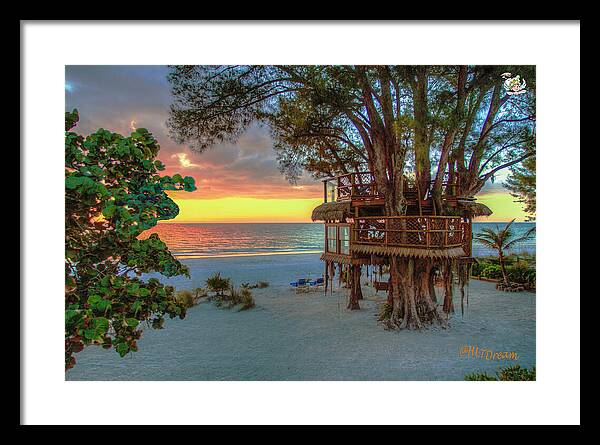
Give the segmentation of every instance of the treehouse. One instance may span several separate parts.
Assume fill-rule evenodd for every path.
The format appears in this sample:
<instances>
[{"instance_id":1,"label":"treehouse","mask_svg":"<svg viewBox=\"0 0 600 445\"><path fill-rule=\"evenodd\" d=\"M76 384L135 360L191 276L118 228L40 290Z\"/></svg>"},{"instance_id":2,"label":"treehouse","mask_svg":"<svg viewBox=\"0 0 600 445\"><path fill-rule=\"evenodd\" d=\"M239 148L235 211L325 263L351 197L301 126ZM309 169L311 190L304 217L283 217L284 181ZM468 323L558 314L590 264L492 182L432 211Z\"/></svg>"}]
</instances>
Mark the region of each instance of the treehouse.
<instances>
[{"instance_id":1,"label":"treehouse","mask_svg":"<svg viewBox=\"0 0 600 445\"><path fill-rule=\"evenodd\" d=\"M325 274L327 280L335 271L334 266L338 265L341 271L346 266L350 266L354 273L353 286L358 282L357 292L360 296L360 266L388 264L391 256L455 259L466 262L471 261L472 217L493 213L485 205L475 202L474 198L466 198L459 195L460 185L456 179L445 177L442 186L442 200L446 215L435 215L433 201L431 197L432 182L425 191L418 190L418 186L405 180L403 192L406 202L406 214L401 216L385 216L384 197L378 189L371 172L349 173L324 180L324 202L312 211L312 221L323 221L325 225L325 235L324 252L320 258L326 263Z\"/></svg>"}]
</instances>

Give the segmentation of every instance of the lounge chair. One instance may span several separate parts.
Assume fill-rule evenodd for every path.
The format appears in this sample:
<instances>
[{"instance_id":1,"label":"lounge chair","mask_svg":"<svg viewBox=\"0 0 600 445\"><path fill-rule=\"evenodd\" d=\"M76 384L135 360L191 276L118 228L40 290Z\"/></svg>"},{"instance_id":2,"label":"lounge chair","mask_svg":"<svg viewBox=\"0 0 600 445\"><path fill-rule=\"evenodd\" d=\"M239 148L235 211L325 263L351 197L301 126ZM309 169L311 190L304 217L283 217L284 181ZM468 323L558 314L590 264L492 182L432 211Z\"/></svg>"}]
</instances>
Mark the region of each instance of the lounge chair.
<instances>
[{"instance_id":1,"label":"lounge chair","mask_svg":"<svg viewBox=\"0 0 600 445\"><path fill-rule=\"evenodd\" d=\"M295 287L296 293L304 292L308 292L310 289L309 280L307 279L299 279L295 282L289 284L294 287Z\"/></svg>"},{"instance_id":2,"label":"lounge chair","mask_svg":"<svg viewBox=\"0 0 600 445\"><path fill-rule=\"evenodd\" d=\"M309 284L311 288L312 289L316 290L324 288L325 284L324 278L322 277L320 277L315 280L310 282Z\"/></svg>"}]
</instances>

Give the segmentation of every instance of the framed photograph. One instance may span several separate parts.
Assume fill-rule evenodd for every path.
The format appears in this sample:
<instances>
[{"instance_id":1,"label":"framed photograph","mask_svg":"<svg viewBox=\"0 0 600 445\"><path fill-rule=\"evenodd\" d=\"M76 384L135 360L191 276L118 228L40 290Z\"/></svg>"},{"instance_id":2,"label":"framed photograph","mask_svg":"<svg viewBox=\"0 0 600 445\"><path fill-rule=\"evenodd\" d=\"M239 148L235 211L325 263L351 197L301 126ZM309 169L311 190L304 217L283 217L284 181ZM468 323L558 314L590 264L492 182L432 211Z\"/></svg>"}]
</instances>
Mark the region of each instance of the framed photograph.
<instances>
[{"instance_id":1,"label":"framed photograph","mask_svg":"<svg viewBox=\"0 0 600 445\"><path fill-rule=\"evenodd\" d=\"M579 227L563 221L578 219L579 135L579 22L535 24L279 23L50 24L24 23L25 166L28 180L49 185L43 196L28 187L25 197L27 285L23 303L25 326L25 423L57 423L82 392L113 408L101 419L71 412L73 423L118 423L114 399L135 392L140 416L131 423L464 423L459 412L470 409L469 423L579 423L579 355L570 348L568 367L561 359L564 344L579 345ZM449 398L462 407L423 418L418 414L428 405ZM416 48L393 52L390 42L418 35ZM54 224L43 231L32 226L32 209ZM55 49L67 32L79 36L68 51ZM484 44L477 37L485 32L504 37ZM44 400L59 400L64 406L48 411ZM382 44L367 52L366 34ZM227 420L217 414L236 399ZM189 410L201 398L201 414ZM569 319L569 330L553 331ZM361 406L359 417L346 415Z\"/></svg>"}]
</instances>

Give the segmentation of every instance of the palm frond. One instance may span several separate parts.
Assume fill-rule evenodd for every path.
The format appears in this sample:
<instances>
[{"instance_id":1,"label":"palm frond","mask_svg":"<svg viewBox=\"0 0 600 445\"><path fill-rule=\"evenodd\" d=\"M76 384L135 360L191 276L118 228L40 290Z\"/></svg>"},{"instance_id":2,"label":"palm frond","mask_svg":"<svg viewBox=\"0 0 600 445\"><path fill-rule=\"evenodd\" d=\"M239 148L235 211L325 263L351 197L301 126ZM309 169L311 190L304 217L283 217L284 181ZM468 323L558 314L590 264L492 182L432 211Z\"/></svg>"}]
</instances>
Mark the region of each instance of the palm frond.
<instances>
[{"instance_id":1,"label":"palm frond","mask_svg":"<svg viewBox=\"0 0 600 445\"><path fill-rule=\"evenodd\" d=\"M497 246L495 242L492 242L484 238L474 237L474 239L478 241L480 243L488 247L493 249L497 249Z\"/></svg>"},{"instance_id":2,"label":"palm frond","mask_svg":"<svg viewBox=\"0 0 600 445\"><path fill-rule=\"evenodd\" d=\"M516 244L527 240L531 238L535 231L535 227L533 227L533 228L529 230L522 236L518 238L512 240L506 244L504 248L509 249Z\"/></svg>"},{"instance_id":3,"label":"palm frond","mask_svg":"<svg viewBox=\"0 0 600 445\"><path fill-rule=\"evenodd\" d=\"M487 228L483 228L479 234L478 235L489 239L498 240L498 233L493 230L494 229Z\"/></svg>"}]
</instances>

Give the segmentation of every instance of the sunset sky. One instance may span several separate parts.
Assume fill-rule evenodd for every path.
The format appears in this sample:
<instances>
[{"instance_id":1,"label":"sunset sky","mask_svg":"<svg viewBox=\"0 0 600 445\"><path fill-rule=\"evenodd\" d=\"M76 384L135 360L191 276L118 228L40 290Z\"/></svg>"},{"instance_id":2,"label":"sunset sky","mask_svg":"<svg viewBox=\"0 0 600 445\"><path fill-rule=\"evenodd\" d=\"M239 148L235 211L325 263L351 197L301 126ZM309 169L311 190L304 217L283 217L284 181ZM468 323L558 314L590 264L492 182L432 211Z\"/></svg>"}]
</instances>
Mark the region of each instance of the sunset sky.
<instances>
[{"instance_id":1,"label":"sunset sky","mask_svg":"<svg viewBox=\"0 0 600 445\"><path fill-rule=\"evenodd\" d=\"M180 207L180 215L172 222L309 222L312 209L323 200L322 184L306 176L296 185L289 184L279 172L268 129L257 125L253 126L234 144L220 144L200 154L192 152L188 147L176 144L168 136L166 125L171 98L166 75L169 68L161 66L66 66L65 73L66 110L79 109L80 121L75 131L85 135L100 127L127 135L136 128L145 127L154 134L162 147L158 157L166 166L165 174L178 173L195 178L198 190L192 193L176 192L170 194ZM504 176L499 176L495 184L487 184L477 199L495 211L486 221L524 220L525 216L520 205L508 193L501 183Z\"/></svg>"}]
</instances>

